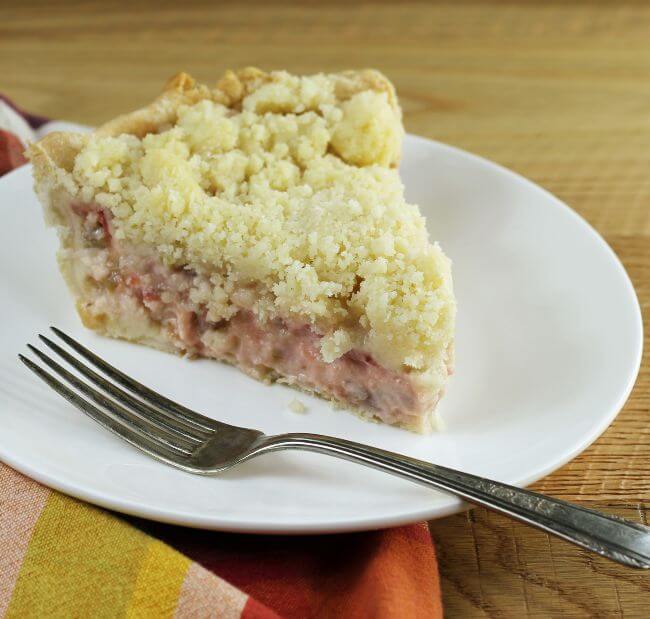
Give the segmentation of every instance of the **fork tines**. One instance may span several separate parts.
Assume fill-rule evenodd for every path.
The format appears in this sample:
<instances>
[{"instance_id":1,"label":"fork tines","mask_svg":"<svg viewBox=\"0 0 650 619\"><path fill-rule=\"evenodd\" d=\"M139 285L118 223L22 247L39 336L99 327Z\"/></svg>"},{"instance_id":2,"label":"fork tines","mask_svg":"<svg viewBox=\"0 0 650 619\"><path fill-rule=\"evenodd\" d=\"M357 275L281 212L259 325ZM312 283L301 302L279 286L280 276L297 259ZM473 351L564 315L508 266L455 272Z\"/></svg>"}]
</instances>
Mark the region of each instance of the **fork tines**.
<instances>
[{"instance_id":1,"label":"fork tines","mask_svg":"<svg viewBox=\"0 0 650 619\"><path fill-rule=\"evenodd\" d=\"M91 418L133 445L158 458L178 466L182 464L221 427L227 426L195 412L153 391L109 364L68 335L55 327L51 327L53 333L81 357L94 366L101 374L91 369L89 365L40 333L39 338L48 348L86 380L66 369L46 353L31 344L27 346L42 363L56 374L58 378L30 359L19 353L19 359L33 372L55 391Z\"/></svg>"}]
</instances>

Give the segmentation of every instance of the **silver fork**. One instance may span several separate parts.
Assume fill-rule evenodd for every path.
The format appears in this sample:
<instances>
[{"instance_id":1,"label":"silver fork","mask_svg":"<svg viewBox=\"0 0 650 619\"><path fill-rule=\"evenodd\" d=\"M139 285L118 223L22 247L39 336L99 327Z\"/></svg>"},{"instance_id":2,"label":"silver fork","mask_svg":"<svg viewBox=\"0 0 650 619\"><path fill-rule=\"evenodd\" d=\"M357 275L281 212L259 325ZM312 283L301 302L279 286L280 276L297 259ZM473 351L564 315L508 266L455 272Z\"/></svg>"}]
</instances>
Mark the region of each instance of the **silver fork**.
<instances>
[{"instance_id":1,"label":"silver fork","mask_svg":"<svg viewBox=\"0 0 650 619\"><path fill-rule=\"evenodd\" d=\"M48 347L88 381L83 380L63 367L44 352L31 345L29 349L64 381L59 380L27 357L19 355L20 360L50 387L91 418L135 447L168 464L194 474L214 475L261 454L286 449L307 450L341 458L378 469L426 486L447 491L469 502L486 507L543 530L625 565L640 568L650 568L650 527L607 515L523 489L344 439L313 434L295 433L268 436L259 431L226 424L201 415L160 395L115 368L56 327L51 330L73 350L102 373L98 373L70 352L42 334L38 336Z\"/></svg>"}]
</instances>

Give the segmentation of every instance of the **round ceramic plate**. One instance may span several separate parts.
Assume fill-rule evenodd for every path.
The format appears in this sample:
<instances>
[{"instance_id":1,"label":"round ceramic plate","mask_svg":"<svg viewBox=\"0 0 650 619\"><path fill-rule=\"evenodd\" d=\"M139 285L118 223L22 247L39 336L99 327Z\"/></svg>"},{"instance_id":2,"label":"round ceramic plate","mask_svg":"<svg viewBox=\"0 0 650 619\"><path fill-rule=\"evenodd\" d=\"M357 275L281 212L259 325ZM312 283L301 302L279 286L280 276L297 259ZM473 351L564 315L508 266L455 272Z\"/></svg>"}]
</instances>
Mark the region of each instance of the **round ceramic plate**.
<instances>
[{"instance_id":1,"label":"round ceramic plate","mask_svg":"<svg viewBox=\"0 0 650 619\"><path fill-rule=\"evenodd\" d=\"M638 371L642 346L641 314L632 285L614 253L590 226L555 197L519 176L485 160L440 143L408 135L401 169L409 200L420 205L432 235L452 259L458 306L456 370L439 410L445 428L430 436L420 436L398 429L365 422L318 399L299 394L308 411L304 414L292 413L287 404L297 395L285 386L260 384L228 366L210 361L190 361L132 344L100 338L82 327L56 265L57 235L43 224L41 209L33 192L29 166L0 179L0 296L2 303L0 366L0 459L38 481L69 494L115 510L172 523L223 530L283 533L332 532L383 527L447 515L464 507L460 500L363 467L314 453L277 453L259 457L215 478L192 476L152 460L93 423L41 383L18 362L16 354L54 323L138 380L208 416L271 433L310 432L344 437L513 484L526 485L556 469L587 447L611 422L627 398Z\"/></svg>"}]
</instances>

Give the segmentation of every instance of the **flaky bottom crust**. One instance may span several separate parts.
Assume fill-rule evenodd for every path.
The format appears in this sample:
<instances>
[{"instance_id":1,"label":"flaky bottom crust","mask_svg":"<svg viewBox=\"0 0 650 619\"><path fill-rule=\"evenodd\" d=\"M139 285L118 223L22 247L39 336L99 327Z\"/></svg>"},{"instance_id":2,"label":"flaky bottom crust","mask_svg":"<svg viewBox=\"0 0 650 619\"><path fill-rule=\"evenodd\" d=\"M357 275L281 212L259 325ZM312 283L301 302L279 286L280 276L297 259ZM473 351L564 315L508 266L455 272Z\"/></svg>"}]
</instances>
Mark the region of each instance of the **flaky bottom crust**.
<instances>
[{"instance_id":1,"label":"flaky bottom crust","mask_svg":"<svg viewBox=\"0 0 650 619\"><path fill-rule=\"evenodd\" d=\"M78 300L77 309L84 326L102 335L148 346L164 352L187 357L187 352L181 348L171 339L162 326L155 323L142 314L139 320L133 320L133 315L107 314L95 315L84 300ZM400 420L387 421L380 416L377 411L365 406L355 405L315 386L304 384L298 377L278 375L272 372L262 374L256 369L243 365L226 355L221 356L210 354L209 358L235 366L252 378L268 384L275 382L287 385L304 393L316 396L332 403L338 408L348 410L365 420L397 426L418 433L429 433L437 427L437 418L434 412L428 411L420 416L406 417Z\"/></svg>"}]
</instances>

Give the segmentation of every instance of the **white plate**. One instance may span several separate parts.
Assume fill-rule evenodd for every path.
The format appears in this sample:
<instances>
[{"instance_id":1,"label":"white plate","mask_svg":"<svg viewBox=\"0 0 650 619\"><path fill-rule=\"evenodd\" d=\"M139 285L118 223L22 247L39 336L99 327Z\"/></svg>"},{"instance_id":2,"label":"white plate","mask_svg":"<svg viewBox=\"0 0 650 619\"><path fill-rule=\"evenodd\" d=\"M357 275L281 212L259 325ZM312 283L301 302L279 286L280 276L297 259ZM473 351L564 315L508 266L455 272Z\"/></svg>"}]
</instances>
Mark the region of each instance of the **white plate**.
<instances>
[{"instance_id":1,"label":"white plate","mask_svg":"<svg viewBox=\"0 0 650 619\"><path fill-rule=\"evenodd\" d=\"M440 408L446 429L432 436L418 436L401 430L365 422L313 397L299 396L309 407L305 415L290 412L287 405L297 394L282 386L265 386L224 365L209 361L189 361L142 347L98 337L82 328L55 263L56 233L45 229L27 166L0 179L0 296L2 303L0 366L0 459L53 488L112 509L162 521L221 530L284 533L331 532L383 527L450 514L463 508L456 499L362 467L317 454L277 452L249 462L215 479L191 476L151 460L96 425L47 388L17 362L16 355L51 323L60 326L127 372L166 395L215 418L273 433L300 431L341 436L518 485L526 485L558 468L588 446L611 422L627 398L638 370L642 347L641 314L632 285L616 256L592 228L553 196L519 176L481 158L430 140L407 136L402 171L409 200L419 203L433 235L453 260L458 307L456 372Z\"/></svg>"}]
</instances>

